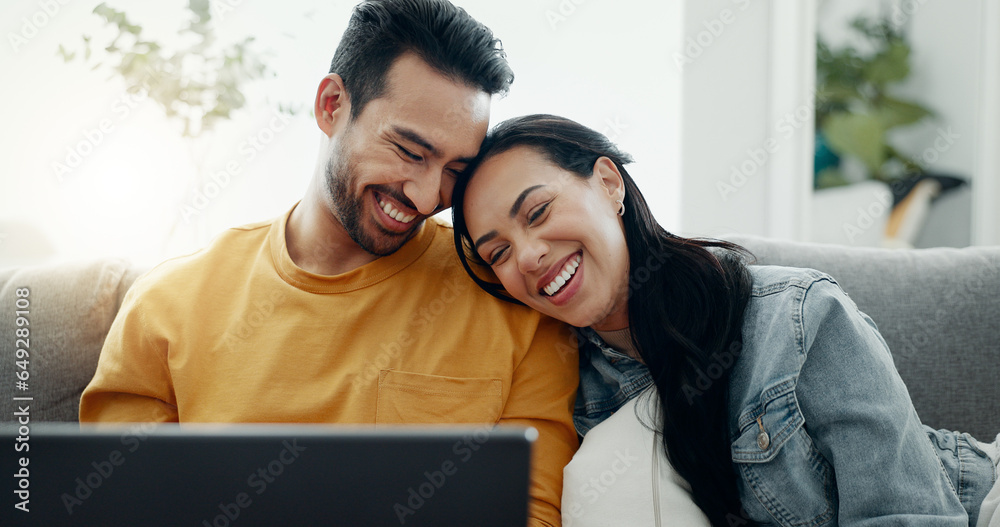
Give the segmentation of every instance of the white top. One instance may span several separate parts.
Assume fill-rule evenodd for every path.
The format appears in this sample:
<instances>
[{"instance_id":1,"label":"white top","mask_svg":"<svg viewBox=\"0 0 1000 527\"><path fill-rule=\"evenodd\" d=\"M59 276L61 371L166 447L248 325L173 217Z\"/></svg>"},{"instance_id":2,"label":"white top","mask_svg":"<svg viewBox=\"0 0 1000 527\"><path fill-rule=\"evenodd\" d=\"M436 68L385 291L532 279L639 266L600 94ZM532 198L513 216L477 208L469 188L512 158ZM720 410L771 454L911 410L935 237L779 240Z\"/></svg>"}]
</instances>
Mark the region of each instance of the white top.
<instances>
[{"instance_id":1,"label":"white top","mask_svg":"<svg viewBox=\"0 0 1000 527\"><path fill-rule=\"evenodd\" d=\"M692 500L687 482L680 477L669 463L661 442L654 435L651 425L655 422L657 403L654 390L649 390L631 400L610 417L589 431L577 453L565 468L562 501L562 519L564 527L629 526L710 526L708 519Z\"/></svg>"}]
</instances>

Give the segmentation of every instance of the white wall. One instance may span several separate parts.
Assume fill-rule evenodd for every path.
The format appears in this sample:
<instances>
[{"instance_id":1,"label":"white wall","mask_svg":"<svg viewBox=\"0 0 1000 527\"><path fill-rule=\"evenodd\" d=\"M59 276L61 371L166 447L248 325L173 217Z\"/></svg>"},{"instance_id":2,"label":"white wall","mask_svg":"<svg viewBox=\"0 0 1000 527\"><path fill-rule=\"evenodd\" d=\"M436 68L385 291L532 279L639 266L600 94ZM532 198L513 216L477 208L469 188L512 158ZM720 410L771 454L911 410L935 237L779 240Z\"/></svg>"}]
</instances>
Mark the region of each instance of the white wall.
<instances>
[{"instance_id":1,"label":"white wall","mask_svg":"<svg viewBox=\"0 0 1000 527\"><path fill-rule=\"evenodd\" d=\"M1000 245L1000 177L1000 111L1000 1L991 0L984 5L981 14L981 30L983 38L983 51L980 61L979 99L980 103L976 160L976 191L973 198L972 242L978 245Z\"/></svg>"},{"instance_id":2,"label":"white wall","mask_svg":"<svg viewBox=\"0 0 1000 527\"><path fill-rule=\"evenodd\" d=\"M812 98L815 73L814 47L812 43L815 7L812 1L706 0L686 2L684 35L686 58L683 70L683 184L682 225L686 235L710 236L734 232L804 240L809 230L805 212L810 197L813 132Z\"/></svg>"}]
</instances>

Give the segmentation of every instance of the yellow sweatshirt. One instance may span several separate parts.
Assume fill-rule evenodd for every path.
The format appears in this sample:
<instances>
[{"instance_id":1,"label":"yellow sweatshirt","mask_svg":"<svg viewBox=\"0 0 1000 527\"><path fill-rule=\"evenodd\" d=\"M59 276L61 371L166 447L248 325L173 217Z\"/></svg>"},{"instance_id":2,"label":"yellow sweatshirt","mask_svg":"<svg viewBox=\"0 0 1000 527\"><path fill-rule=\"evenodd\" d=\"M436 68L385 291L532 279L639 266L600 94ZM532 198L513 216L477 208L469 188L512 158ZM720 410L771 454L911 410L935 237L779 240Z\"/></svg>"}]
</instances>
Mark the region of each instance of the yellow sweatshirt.
<instances>
[{"instance_id":1,"label":"yellow sweatshirt","mask_svg":"<svg viewBox=\"0 0 1000 527\"><path fill-rule=\"evenodd\" d=\"M298 268L288 256L284 233L289 212L275 220L228 230L203 251L162 263L133 284L104 344L96 375L82 395L80 421L121 421L355 423L492 423L533 426L540 432L533 453L530 513L534 525L559 525L562 471L578 446L571 415L578 381L578 362L569 328L531 310L500 301L479 290L465 274L454 252L451 227L432 219L398 252L338 276L319 276Z\"/></svg>"}]
</instances>

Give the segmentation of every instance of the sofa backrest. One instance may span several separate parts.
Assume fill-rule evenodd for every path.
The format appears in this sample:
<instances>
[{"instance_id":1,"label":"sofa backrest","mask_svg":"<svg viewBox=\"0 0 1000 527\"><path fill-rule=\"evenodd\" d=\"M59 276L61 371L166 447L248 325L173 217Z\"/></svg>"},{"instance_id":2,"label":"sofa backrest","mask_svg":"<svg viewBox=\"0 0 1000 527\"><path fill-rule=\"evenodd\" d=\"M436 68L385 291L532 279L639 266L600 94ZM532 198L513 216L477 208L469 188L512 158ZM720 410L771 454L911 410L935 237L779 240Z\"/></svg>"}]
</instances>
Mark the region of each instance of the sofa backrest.
<instances>
[{"instance_id":1,"label":"sofa backrest","mask_svg":"<svg viewBox=\"0 0 1000 527\"><path fill-rule=\"evenodd\" d=\"M28 405L31 421L77 421L80 395L94 374L103 343L127 290L141 272L120 258L86 262L0 270L0 307L3 311L0 321L0 398L0 421L15 421L15 405ZM29 338L19 344L15 337L17 328L15 313L17 298L27 299L26 319ZM27 349L27 390L18 389L16 376L22 369L15 361L17 349ZM14 396L32 397L32 401L13 401ZM27 296L18 297L17 291L27 287Z\"/></svg>"},{"instance_id":2,"label":"sofa backrest","mask_svg":"<svg viewBox=\"0 0 1000 527\"><path fill-rule=\"evenodd\" d=\"M753 251L758 263L816 268L833 276L863 311L874 319L890 348L899 373L910 390L911 397L921 419L930 426L968 432L979 438L993 438L1000 430L1000 268L1000 247L953 249L893 250L799 243L734 235L724 237ZM117 258L80 263L30 268L0 270L0 301L9 315L15 313L16 290L27 286L29 307L28 391L16 390L16 316L0 316L0 410L0 421L12 421L15 409L12 396L31 396L31 419L41 421L77 421L79 397L95 372L103 341L129 287L142 271Z\"/></svg>"},{"instance_id":3,"label":"sofa backrest","mask_svg":"<svg viewBox=\"0 0 1000 527\"><path fill-rule=\"evenodd\" d=\"M975 437L991 441L1000 430L1000 283L1000 247L947 248L900 250L800 243L731 234L723 238L742 245L755 254L757 263L812 268L829 273L876 324L890 348L898 371L908 388L914 405L922 421L929 426L971 433Z\"/></svg>"}]
</instances>

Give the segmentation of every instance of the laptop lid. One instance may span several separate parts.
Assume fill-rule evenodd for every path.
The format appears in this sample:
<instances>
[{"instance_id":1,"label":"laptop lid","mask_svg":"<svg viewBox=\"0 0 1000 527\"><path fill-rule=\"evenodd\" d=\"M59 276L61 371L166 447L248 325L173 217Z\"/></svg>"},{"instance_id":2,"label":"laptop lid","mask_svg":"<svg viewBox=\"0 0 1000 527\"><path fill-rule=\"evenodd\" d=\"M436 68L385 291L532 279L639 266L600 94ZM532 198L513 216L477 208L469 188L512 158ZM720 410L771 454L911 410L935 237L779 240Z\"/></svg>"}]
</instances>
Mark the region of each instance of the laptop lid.
<instances>
[{"instance_id":1,"label":"laptop lid","mask_svg":"<svg viewBox=\"0 0 1000 527\"><path fill-rule=\"evenodd\" d=\"M491 427L359 427L328 425L185 425L148 423L110 428L43 423L26 430L5 424L1 429L0 465L6 490L0 525L172 526L225 527L292 525L381 525L388 526L455 525L506 526L527 524L530 447L537 433L534 429Z\"/></svg>"}]
</instances>

